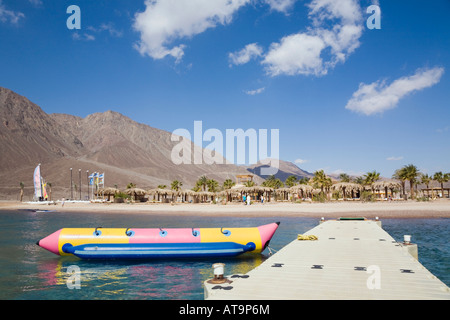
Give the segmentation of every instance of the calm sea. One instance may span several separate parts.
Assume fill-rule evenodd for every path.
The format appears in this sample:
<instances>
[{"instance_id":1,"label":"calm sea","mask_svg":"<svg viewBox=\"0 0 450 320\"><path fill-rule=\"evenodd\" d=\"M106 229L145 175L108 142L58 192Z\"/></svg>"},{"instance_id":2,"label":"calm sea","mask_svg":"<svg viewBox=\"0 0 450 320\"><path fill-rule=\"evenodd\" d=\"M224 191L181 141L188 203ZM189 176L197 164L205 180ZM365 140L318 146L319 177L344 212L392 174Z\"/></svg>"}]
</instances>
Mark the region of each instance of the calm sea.
<instances>
[{"instance_id":1,"label":"calm sea","mask_svg":"<svg viewBox=\"0 0 450 320\"><path fill-rule=\"evenodd\" d=\"M213 276L212 263L225 262L225 274L245 273L262 263L266 255L249 255L231 259L217 259L154 261L105 261L97 262L81 260L69 257L61 258L37 246L35 242L64 227L153 227L252 227L280 220L281 224L270 244L271 248L278 250L296 238L297 234L305 232L318 225L318 219L306 218L242 218L153 216L128 213L123 215L100 213L38 213L27 211L0 211L0 300L88 300L95 299L108 300L133 299L138 300L151 299L176 300L202 300L204 296L202 283ZM412 240L419 245L419 260L427 269L450 287L450 219L441 219L393 219L383 220L383 228L397 240L401 241L406 233L412 235ZM81 289L70 289L67 285L71 275L68 271L74 267L79 268L81 276Z\"/></svg>"}]
</instances>

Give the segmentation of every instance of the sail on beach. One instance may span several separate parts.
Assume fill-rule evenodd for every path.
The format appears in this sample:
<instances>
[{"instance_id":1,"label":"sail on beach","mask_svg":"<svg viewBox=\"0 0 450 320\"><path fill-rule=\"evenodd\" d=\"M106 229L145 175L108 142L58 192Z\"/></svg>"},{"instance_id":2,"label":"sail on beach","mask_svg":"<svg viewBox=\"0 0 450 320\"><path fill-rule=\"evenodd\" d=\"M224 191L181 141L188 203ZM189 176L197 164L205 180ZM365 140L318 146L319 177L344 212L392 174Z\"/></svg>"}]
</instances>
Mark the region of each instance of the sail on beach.
<instances>
[{"instance_id":1,"label":"sail on beach","mask_svg":"<svg viewBox=\"0 0 450 320\"><path fill-rule=\"evenodd\" d=\"M46 185L44 182L44 180L41 175L41 164L39 164L35 169L33 178L35 191L34 196L35 200L41 201L47 198L48 197L46 189Z\"/></svg>"}]
</instances>

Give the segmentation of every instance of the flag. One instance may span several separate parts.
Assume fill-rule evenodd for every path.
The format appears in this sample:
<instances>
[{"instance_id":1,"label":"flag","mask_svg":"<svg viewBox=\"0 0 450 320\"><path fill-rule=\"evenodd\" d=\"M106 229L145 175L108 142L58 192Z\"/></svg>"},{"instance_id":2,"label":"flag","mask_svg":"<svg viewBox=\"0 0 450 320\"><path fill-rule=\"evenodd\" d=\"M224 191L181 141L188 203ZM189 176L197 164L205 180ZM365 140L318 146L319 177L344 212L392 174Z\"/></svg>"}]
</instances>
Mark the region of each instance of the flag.
<instances>
[{"instance_id":1,"label":"flag","mask_svg":"<svg viewBox=\"0 0 450 320\"><path fill-rule=\"evenodd\" d=\"M93 185L94 181L94 173L93 173L88 177L89 179L89 185Z\"/></svg>"},{"instance_id":2,"label":"flag","mask_svg":"<svg viewBox=\"0 0 450 320\"><path fill-rule=\"evenodd\" d=\"M100 174L98 178L99 180L98 184L101 185L105 186L104 185L104 173L103 173L101 174Z\"/></svg>"}]
</instances>

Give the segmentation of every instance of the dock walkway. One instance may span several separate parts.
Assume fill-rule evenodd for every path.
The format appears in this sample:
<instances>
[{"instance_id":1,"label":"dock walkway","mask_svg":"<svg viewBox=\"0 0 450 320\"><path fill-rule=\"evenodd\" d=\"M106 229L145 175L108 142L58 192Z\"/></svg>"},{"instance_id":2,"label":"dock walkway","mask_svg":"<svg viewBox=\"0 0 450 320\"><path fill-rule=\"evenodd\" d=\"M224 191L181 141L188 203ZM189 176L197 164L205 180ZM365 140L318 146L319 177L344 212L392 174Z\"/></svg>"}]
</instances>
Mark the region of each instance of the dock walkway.
<instances>
[{"instance_id":1,"label":"dock walkway","mask_svg":"<svg viewBox=\"0 0 450 320\"><path fill-rule=\"evenodd\" d=\"M302 300L306 299L325 300L365 299L394 300L450 299L450 289L430 272L414 258L414 247L399 243L380 227L380 221L350 221L335 220L323 222L304 235L315 235L319 240L294 240L244 276L240 275L226 278L232 283L212 284L205 281L205 300Z\"/></svg>"}]
</instances>

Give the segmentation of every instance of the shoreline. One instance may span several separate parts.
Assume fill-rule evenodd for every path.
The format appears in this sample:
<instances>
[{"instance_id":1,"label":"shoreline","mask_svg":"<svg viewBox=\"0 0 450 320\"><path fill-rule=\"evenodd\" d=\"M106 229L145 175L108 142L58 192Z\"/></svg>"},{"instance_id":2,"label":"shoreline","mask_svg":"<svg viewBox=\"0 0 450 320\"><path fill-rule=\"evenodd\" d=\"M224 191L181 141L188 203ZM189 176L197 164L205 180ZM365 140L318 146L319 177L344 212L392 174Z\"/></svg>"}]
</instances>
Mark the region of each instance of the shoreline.
<instances>
[{"instance_id":1,"label":"shoreline","mask_svg":"<svg viewBox=\"0 0 450 320\"><path fill-rule=\"evenodd\" d=\"M22 203L14 201L0 201L0 211L13 210L50 210L60 212L80 212L91 213L124 214L129 213L155 215L193 216L244 217L309 217L320 218L359 217L387 219L392 218L450 218L450 199L440 199L435 201L425 202L408 201L402 202L384 202L364 203L347 201L343 202L313 203L305 203L275 202L262 204L258 203L247 206L241 203L215 204L200 204L178 203L174 204L146 203L121 204L111 203L65 202L64 208L60 202L54 205L35 203Z\"/></svg>"}]
</instances>

